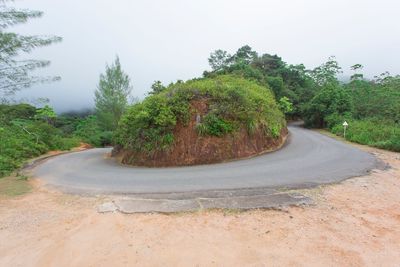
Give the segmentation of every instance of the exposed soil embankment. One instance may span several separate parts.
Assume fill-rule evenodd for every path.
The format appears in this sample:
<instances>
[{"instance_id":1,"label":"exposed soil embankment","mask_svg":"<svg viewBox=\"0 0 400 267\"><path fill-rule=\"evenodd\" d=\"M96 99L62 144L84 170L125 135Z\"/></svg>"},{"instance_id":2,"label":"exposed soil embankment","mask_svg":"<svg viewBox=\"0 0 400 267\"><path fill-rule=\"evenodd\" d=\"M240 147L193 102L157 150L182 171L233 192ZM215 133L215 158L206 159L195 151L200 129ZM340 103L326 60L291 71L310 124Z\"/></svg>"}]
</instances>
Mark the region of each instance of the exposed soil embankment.
<instances>
[{"instance_id":1,"label":"exposed soil embankment","mask_svg":"<svg viewBox=\"0 0 400 267\"><path fill-rule=\"evenodd\" d=\"M196 100L191 102L191 117L188 126L178 122L174 130L174 135L175 141L172 147L165 151L156 151L151 153L139 152L117 148L114 149L113 154L121 163L126 164L139 166L158 167L179 166L215 163L254 156L279 149L285 141L288 131L286 127L282 129L278 138L275 138L266 136L263 129L258 129L250 135L247 130L243 128L235 132L222 137L210 136L203 136L199 135L196 129L196 125L199 121L208 111L208 104L206 99Z\"/></svg>"}]
</instances>

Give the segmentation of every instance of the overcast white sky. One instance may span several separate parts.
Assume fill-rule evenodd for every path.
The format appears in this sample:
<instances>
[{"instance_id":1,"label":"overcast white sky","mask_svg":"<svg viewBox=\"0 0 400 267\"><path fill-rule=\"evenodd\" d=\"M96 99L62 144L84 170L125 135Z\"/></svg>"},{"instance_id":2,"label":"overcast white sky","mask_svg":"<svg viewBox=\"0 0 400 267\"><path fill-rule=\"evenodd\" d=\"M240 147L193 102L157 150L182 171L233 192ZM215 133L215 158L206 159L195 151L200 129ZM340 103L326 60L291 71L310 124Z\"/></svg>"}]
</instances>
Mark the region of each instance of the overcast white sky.
<instances>
[{"instance_id":1,"label":"overcast white sky","mask_svg":"<svg viewBox=\"0 0 400 267\"><path fill-rule=\"evenodd\" d=\"M49 97L57 111L75 110L93 105L93 92L96 88L99 76L106 64L112 62L117 53L120 57L122 66L132 79L134 96L143 98L155 79L167 83L180 79L184 80L200 76L208 67L207 59L211 51L220 48L232 53L241 46L247 44L260 53L278 54L287 62L291 64L304 63L309 69L319 65L331 55L335 55L346 73L350 73L349 66L358 63L365 65L364 73L370 77L388 70L395 75L400 73L400 2L396 0L259 0L201 0L196 1L172 0L149 0L145 1L125 0L18 0L13 4L19 7L45 11L44 18L31 20L28 24L18 26L10 29L21 33L36 34L55 34L64 38L62 43L38 49L28 57L52 60L51 66L40 71L45 75L52 74L62 76L62 81L46 85L38 85L24 91L20 96Z\"/></svg>"}]
</instances>

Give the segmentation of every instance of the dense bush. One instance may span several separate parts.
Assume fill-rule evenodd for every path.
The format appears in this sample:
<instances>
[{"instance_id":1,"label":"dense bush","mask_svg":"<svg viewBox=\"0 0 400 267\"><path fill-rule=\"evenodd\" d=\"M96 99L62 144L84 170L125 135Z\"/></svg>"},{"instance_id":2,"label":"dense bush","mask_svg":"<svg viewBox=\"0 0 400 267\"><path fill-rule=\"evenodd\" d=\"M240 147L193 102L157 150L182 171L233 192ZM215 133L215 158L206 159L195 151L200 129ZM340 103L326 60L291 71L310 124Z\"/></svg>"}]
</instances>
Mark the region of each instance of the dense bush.
<instances>
[{"instance_id":1,"label":"dense bush","mask_svg":"<svg viewBox=\"0 0 400 267\"><path fill-rule=\"evenodd\" d=\"M96 115L89 115L88 117L81 119L77 121L76 130L72 133L79 138L84 142L92 145L98 147L109 145L112 143L112 132L103 130L99 125Z\"/></svg>"},{"instance_id":2,"label":"dense bush","mask_svg":"<svg viewBox=\"0 0 400 267\"><path fill-rule=\"evenodd\" d=\"M354 104L354 110L353 114L355 118L360 119L371 117L394 120L396 122L400 122L400 77L389 77L382 81L375 81L357 80L345 85L345 87L349 93Z\"/></svg>"},{"instance_id":3,"label":"dense bush","mask_svg":"<svg viewBox=\"0 0 400 267\"><path fill-rule=\"evenodd\" d=\"M208 102L209 110L197 127L199 134L222 136L244 127L251 133L258 128L263 130L267 136L277 137L285 123L284 116L279 109L272 92L266 87L261 86L255 82L231 75L219 75L214 78L193 79L184 83L180 82L171 85L160 93L148 97L142 102L131 106L121 120L115 138L116 143L126 148L138 151L152 151L158 149L167 149L174 141L173 131L177 123L188 124L190 112L190 100L204 99Z\"/></svg>"},{"instance_id":4,"label":"dense bush","mask_svg":"<svg viewBox=\"0 0 400 267\"><path fill-rule=\"evenodd\" d=\"M19 104L17 105L0 105L0 177L8 174L22 165L27 159L38 156L50 150L67 150L79 144L79 139L71 136L67 136L59 129L53 126L55 114L50 107L38 109L28 104Z\"/></svg>"},{"instance_id":5,"label":"dense bush","mask_svg":"<svg viewBox=\"0 0 400 267\"><path fill-rule=\"evenodd\" d=\"M220 118L213 114L208 114L203 118L203 122L198 124L196 127L199 134L202 135L212 135L220 137L232 132L234 130L234 126L232 123Z\"/></svg>"},{"instance_id":6,"label":"dense bush","mask_svg":"<svg viewBox=\"0 0 400 267\"><path fill-rule=\"evenodd\" d=\"M32 106L28 104L23 104L11 105L1 104L0 107L0 121L4 123L7 122L11 121L15 119L32 119L36 114L36 107Z\"/></svg>"},{"instance_id":7,"label":"dense bush","mask_svg":"<svg viewBox=\"0 0 400 267\"><path fill-rule=\"evenodd\" d=\"M390 120L385 120L377 119L369 118L371 119L357 120L348 120L349 125L346 131L346 139L350 141L358 143L372 146L389 150L400 152L400 124ZM331 127L332 132L338 135L343 135L343 127L341 122Z\"/></svg>"},{"instance_id":8,"label":"dense bush","mask_svg":"<svg viewBox=\"0 0 400 267\"><path fill-rule=\"evenodd\" d=\"M19 168L27 159L38 156L50 150L67 150L79 144L79 140L71 137L70 138L62 137L60 131L54 127L44 122L33 120L16 119L8 123L0 123L0 177L8 174L17 168Z\"/></svg>"},{"instance_id":9,"label":"dense bush","mask_svg":"<svg viewBox=\"0 0 400 267\"><path fill-rule=\"evenodd\" d=\"M311 101L304 106L303 116L306 126L324 128L322 127L327 127L327 117L331 116L334 114L342 115L346 113L352 112L353 107L353 103L349 93L343 88L337 84L326 84L311 100Z\"/></svg>"}]
</instances>

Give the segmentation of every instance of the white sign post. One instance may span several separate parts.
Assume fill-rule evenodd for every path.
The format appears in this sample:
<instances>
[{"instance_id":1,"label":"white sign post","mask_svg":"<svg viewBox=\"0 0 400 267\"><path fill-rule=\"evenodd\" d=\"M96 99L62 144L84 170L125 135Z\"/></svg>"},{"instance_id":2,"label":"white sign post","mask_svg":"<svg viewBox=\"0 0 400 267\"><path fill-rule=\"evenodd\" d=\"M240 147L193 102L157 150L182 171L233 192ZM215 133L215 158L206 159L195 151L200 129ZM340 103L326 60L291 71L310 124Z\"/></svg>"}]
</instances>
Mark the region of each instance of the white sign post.
<instances>
[{"instance_id":1,"label":"white sign post","mask_svg":"<svg viewBox=\"0 0 400 267\"><path fill-rule=\"evenodd\" d=\"M346 139L346 130L348 126L348 125L347 121L344 121L343 125L344 129L344 139Z\"/></svg>"}]
</instances>

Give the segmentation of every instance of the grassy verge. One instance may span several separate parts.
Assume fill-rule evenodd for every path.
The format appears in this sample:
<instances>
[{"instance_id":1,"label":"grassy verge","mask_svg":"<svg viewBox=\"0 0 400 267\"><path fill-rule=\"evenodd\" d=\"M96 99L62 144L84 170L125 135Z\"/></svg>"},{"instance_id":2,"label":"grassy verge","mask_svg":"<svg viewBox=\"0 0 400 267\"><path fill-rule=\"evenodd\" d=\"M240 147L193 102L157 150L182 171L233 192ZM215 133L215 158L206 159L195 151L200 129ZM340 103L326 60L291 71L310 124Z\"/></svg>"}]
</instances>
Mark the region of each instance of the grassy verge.
<instances>
[{"instance_id":1,"label":"grassy verge","mask_svg":"<svg viewBox=\"0 0 400 267\"><path fill-rule=\"evenodd\" d=\"M363 120L350 120L348 128L346 132L346 140L360 144L366 145L396 152L400 152L400 125L394 122L385 120L369 119ZM330 129L332 133L338 136L343 136L343 127L341 124L337 124Z\"/></svg>"},{"instance_id":2,"label":"grassy verge","mask_svg":"<svg viewBox=\"0 0 400 267\"><path fill-rule=\"evenodd\" d=\"M11 197L19 196L30 192L32 188L27 179L27 177L23 176L9 176L1 178L0 179L0 198Z\"/></svg>"}]
</instances>

